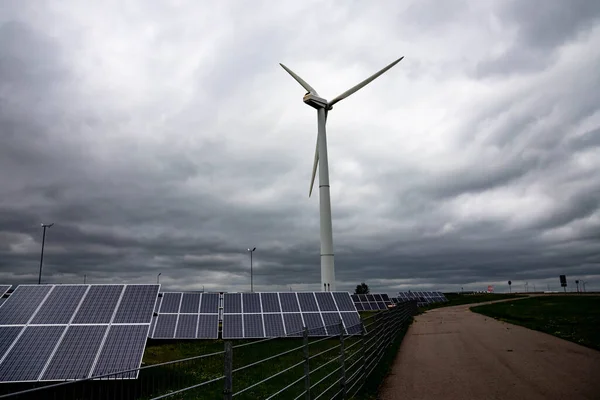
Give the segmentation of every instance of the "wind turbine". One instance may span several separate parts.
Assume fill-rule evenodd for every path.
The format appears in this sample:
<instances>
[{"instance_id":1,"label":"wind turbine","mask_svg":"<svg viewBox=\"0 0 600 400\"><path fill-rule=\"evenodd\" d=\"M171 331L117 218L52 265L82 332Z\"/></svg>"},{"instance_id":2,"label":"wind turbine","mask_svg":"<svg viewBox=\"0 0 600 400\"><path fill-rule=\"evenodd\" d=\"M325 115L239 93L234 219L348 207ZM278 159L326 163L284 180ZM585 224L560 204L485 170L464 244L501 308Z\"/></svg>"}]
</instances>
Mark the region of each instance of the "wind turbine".
<instances>
[{"instance_id":1,"label":"wind turbine","mask_svg":"<svg viewBox=\"0 0 600 400\"><path fill-rule=\"evenodd\" d=\"M311 196L316 174L317 167L320 161L319 172L320 225L321 255L321 282L323 291L336 291L335 278L333 244L330 193L326 131L326 124L328 112L332 109L335 104L361 89L400 62L405 57L401 57L371 76L333 99L329 101L319 96L316 90L300 77L280 62L281 67L291 75L307 92L303 98L303 102L317 110L318 132L312 175L309 192L309 197Z\"/></svg>"}]
</instances>

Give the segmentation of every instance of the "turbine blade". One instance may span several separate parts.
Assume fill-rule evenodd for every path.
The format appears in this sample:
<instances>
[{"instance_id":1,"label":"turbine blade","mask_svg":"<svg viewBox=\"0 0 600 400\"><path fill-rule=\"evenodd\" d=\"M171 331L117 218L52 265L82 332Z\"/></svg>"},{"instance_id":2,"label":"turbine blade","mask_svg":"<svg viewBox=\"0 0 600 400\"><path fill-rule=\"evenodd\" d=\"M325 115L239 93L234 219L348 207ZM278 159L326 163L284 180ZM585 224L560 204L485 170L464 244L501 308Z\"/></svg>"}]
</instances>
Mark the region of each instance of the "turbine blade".
<instances>
[{"instance_id":1,"label":"turbine blade","mask_svg":"<svg viewBox=\"0 0 600 400\"><path fill-rule=\"evenodd\" d=\"M319 159L318 144L318 139L317 137L317 142L315 152L314 162L312 172L311 182L309 192L309 197L311 197L312 192L316 175L317 168Z\"/></svg>"},{"instance_id":2,"label":"turbine blade","mask_svg":"<svg viewBox=\"0 0 600 400\"><path fill-rule=\"evenodd\" d=\"M390 69L403 59L405 57L401 57L368 78L338 96L333 99L327 104L331 107L338 102L342 100L364 87Z\"/></svg>"},{"instance_id":3,"label":"turbine blade","mask_svg":"<svg viewBox=\"0 0 600 400\"><path fill-rule=\"evenodd\" d=\"M313 88L305 81L291 70L281 63L280 62L281 67L286 71L302 86L309 92L315 95L319 95L318 94L314 88Z\"/></svg>"}]
</instances>

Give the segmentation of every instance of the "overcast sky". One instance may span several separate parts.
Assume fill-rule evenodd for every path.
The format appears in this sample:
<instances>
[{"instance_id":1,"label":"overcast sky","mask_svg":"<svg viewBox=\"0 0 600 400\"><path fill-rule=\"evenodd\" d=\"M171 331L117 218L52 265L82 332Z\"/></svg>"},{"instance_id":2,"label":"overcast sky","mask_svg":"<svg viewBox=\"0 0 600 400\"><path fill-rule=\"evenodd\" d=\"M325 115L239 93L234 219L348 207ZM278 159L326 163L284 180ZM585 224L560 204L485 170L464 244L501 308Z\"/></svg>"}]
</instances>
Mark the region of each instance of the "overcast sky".
<instances>
[{"instance_id":1,"label":"overcast sky","mask_svg":"<svg viewBox=\"0 0 600 400\"><path fill-rule=\"evenodd\" d=\"M337 289L350 290L364 280L374 292L394 293L400 290L483 290L492 283L498 292L525 287L559 290L558 274L566 274L573 288L575 279L587 280L587 289L600 288L600 2L595 0L461 1L213 1L47 1L3 0L0 4L0 283L37 283L43 222L56 224L46 232L43 282L57 283L103 283L153 283L160 272L163 290L249 290L249 247L258 247L254 255L254 290L319 290L320 284L318 192L308 197L316 134L316 111L302 103L303 89L277 64L281 61L310 83L323 97L332 98L402 55L406 59L367 87L336 105L327 120Z\"/></svg>"}]
</instances>

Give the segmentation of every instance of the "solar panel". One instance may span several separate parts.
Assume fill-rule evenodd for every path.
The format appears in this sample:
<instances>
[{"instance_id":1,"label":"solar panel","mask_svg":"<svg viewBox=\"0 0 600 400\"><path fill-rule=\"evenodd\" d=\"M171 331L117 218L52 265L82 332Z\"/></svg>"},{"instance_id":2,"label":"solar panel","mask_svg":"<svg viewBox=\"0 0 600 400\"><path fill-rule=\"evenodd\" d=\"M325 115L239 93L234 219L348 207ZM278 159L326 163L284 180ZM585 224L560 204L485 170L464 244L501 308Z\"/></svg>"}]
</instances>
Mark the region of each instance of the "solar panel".
<instances>
[{"instance_id":1,"label":"solar panel","mask_svg":"<svg viewBox=\"0 0 600 400\"><path fill-rule=\"evenodd\" d=\"M285 330L284 328L282 314L278 313L270 314L268 313L263 315L264 324L265 330L265 337L281 337L285 336Z\"/></svg>"},{"instance_id":2,"label":"solar panel","mask_svg":"<svg viewBox=\"0 0 600 400\"><path fill-rule=\"evenodd\" d=\"M243 314L244 334L244 338L264 338L265 336L264 328L263 323L263 319L261 314Z\"/></svg>"},{"instance_id":3,"label":"solar panel","mask_svg":"<svg viewBox=\"0 0 600 400\"><path fill-rule=\"evenodd\" d=\"M301 309L304 312L317 312L319 311L315 297L315 296L312 292L306 293L308 292L301 292L297 294L298 298Z\"/></svg>"},{"instance_id":4,"label":"solar panel","mask_svg":"<svg viewBox=\"0 0 600 400\"><path fill-rule=\"evenodd\" d=\"M302 336L304 324L301 313L283 313L284 322L285 326L286 334L288 336Z\"/></svg>"},{"instance_id":5,"label":"solar panel","mask_svg":"<svg viewBox=\"0 0 600 400\"><path fill-rule=\"evenodd\" d=\"M174 337L178 314L159 314L153 334L152 338L172 338Z\"/></svg>"},{"instance_id":6,"label":"solar panel","mask_svg":"<svg viewBox=\"0 0 600 400\"><path fill-rule=\"evenodd\" d=\"M108 328L108 325L72 325L68 329L50 362L40 378L40 380L53 380L84 379L88 377L103 339Z\"/></svg>"},{"instance_id":7,"label":"solar panel","mask_svg":"<svg viewBox=\"0 0 600 400\"><path fill-rule=\"evenodd\" d=\"M66 326L53 326L46 325L42 326L30 326L26 327L20 337L17 338L12 347L5 356L0 366L0 381L8 382L11 381L19 381L24 382L37 381L48 359L66 328Z\"/></svg>"},{"instance_id":8,"label":"solar panel","mask_svg":"<svg viewBox=\"0 0 600 400\"><path fill-rule=\"evenodd\" d=\"M281 306L280 306L278 293L260 293L261 300L263 312L267 313L274 312L281 312Z\"/></svg>"},{"instance_id":9,"label":"solar panel","mask_svg":"<svg viewBox=\"0 0 600 400\"><path fill-rule=\"evenodd\" d=\"M202 295L200 309L201 314L219 313L219 294L213 293L203 293Z\"/></svg>"},{"instance_id":10,"label":"solar panel","mask_svg":"<svg viewBox=\"0 0 600 400\"><path fill-rule=\"evenodd\" d=\"M125 289L114 318L113 323L125 323L129 324L140 323L150 323L151 318L157 297L159 285L128 285Z\"/></svg>"},{"instance_id":11,"label":"solar panel","mask_svg":"<svg viewBox=\"0 0 600 400\"><path fill-rule=\"evenodd\" d=\"M175 338L196 338L196 334L198 323L198 314L179 314L176 326L175 334Z\"/></svg>"},{"instance_id":12,"label":"solar panel","mask_svg":"<svg viewBox=\"0 0 600 400\"><path fill-rule=\"evenodd\" d=\"M218 339L218 327L219 323L218 314L199 314L199 319L196 338L201 339Z\"/></svg>"},{"instance_id":13,"label":"solar panel","mask_svg":"<svg viewBox=\"0 0 600 400\"><path fill-rule=\"evenodd\" d=\"M362 311L370 311L387 310L389 305L393 304L388 295L386 294L370 294L364 295L355 295L352 298L353 303L357 310ZM347 308L345 311L349 311Z\"/></svg>"},{"instance_id":14,"label":"solar panel","mask_svg":"<svg viewBox=\"0 0 600 400\"><path fill-rule=\"evenodd\" d=\"M176 293L168 292L163 293L161 307L159 311L161 313L178 313L181 304L182 296L181 292Z\"/></svg>"},{"instance_id":15,"label":"solar panel","mask_svg":"<svg viewBox=\"0 0 600 400\"><path fill-rule=\"evenodd\" d=\"M20 285L13 292L0 309L0 325L8 325L27 324L52 288L52 285Z\"/></svg>"},{"instance_id":16,"label":"solar panel","mask_svg":"<svg viewBox=\"0 0 600 400\"><path fill-rule=\"evenodd\" d=\"M322 315L325 327L328 335L340 335L340 323L342 320L339 312L323 312ZM343 321L342 324L343 327Z\"/></svg>"},{"instance_id":17,"label":"solar panel","mask_svg":"<svg viewBox=\"0 0 600 400\"><path fill-rule=\"evenodd\" d=\"M216 293L178 292L167 292L162 295L156 303L161 305L158 309L157 316L153 318L152 326L149 331L149 337L156 339L169 339L173 338L188 339L214 339L218 338L219 316L219 303L220 295Z\"/></svg>"},{"instance_id":18,"label":"solar panel","mask_svg":"<svg viewBox=\"0 0 600 400\"><path fill-rule=\"evenodd\" d=\"M223 328L222 335L223 339L239 339L244 338L242 318L242 314L223 314Z\"/></svg>"},{"instance_id":19,"label":"solar panel","mask_svg":"<svg viewBox=\"0 0 600 400\"><path fill-rule=\"evenodd\" d=\"M417 305L420 307L430 304L441 302L445 302L448 300L440 292L434 291L419 291L413 292L409 291L407 292L399 292L400 299L404 301L417 300Z\"/></svg>"},{"instance_id":20,"label":"solar panel","mask_svg":"<svg viewBox=\"0 0 600 400\"><path fill-rule=\"evenodd\" d=\"M344 323L345 327L347 333L352 335L361 333L361 322L359 317L357 313L353 312L340 312L341 316Z\"/></svg>"},{"instance_id":21,"label":"solar panel","mask_svg":"<svg viewBox=\"0 0 600 400\"><path fill-rule=\"evenodd\" d=\"M335 301L331 292L315 292L315 295L320 311L324 312L325 311L338 311Z\"/></svg>"},{"instance_id":22,"label":"solar panel","mask_svg":"<svg viewBox=\"0 0 600 400\"><path fill-rule=\"evenodd\" d=\"M260 313L262 312L261 308L260 295L257 293L242 293L243 305L243 313Z\"/></svg>"},{"instance_id":23,"label":"solar panel","mask_svg":"<svg viewBox=\"0 0 600 400\"><path fill-rule=\"evenodd\" d=\"M73 316L74 313L88 289L88 285L69 285L67 286L56 286L50 293L43 304L32 319L31 324L68 324Z\"/></svg>"},{"instance_id":24,"label":"solar panel","mask_svg":"<svg viewBox=\"0 0 600 400\"><path fill-rule=\"evenodd\" d=\"M93 377L138 368L141 364L143 354L145 347L148 334L149 325L111 325L103 347L100 352L95 366L91 375ZM110 379L136 379L140 370L110 376Z\"/></svg>"},{"instance_id":25,"label":"solar panel","mask_svg":"<svg viewBox=\"0 0 600 400\"><path fill-rule=\"evenodd\" d=\"M0 312L0 317L4 311L3 324L0 328L0 382L15 382L69 380L87 378L94 372L96 360L103 360L103 354L113 354L111 364L116 372L139 367L159 289L157 285L24 285L16 288ZM22 326L6 326L7 320ZM123 377L137 377L135 373ZM135 332L143 332L142 336Z\"/></svg>"},{"instance_id":26,"label":"solar panel","mask_svg":"<svg viewBox=\"0 0 600 400\"><path fill-rule=\"evenodd\" d=\"M296 293L290 292L280 292L279 297L281 302L282 312L299 312L300 310Z\"/></svg>"},{"instance_id":27,"label":"solar panel","mask_svg":"<svg viewBox=\"0 0 600 400\"><path fill-rule=\"evenodd\" d=\"M223 313L242 313L241 293L225 293L223 296Z\"/></svg>"},{"instance_id":28,"label":"solar panel","mask_svg":"<svg viewBox=\"0 0 600 400\"><path fill-rule=\"evenodd\" d=\"M199 311L200 301L201 297L201 293L183 293L182 301L179 313L198 313Z\"/></svg>"},{"instance_id":29,"label":"solar panel","mask_svg":"<svg viewBox=\"0 0 600 400\"><path fill-rule=\"evenodd\" d=\"M302 315L304 322L308 329L309 335L316 336L325 336L326 334L323 321L320 313L308 312L310 313L302 313Z\"/></svg>"},{"instance_id":30,"label":"solar panel","mask_svg":"<svg viewBox=\"0 0 600 400\"><path fill-rule=\"evenodd\" d=\"M124 289L125 285L91 285L72 323L78 324L96 324L109 323L113 317L115 309Z\"/></svg>"}]
</instances>

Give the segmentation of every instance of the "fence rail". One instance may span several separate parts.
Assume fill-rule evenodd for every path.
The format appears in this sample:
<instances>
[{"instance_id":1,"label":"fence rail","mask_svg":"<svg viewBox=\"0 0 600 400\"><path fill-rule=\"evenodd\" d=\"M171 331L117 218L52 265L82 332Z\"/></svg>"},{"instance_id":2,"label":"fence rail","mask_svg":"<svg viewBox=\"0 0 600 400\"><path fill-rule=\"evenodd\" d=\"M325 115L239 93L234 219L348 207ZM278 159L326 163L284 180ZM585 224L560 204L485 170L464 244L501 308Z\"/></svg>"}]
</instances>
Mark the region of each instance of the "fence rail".
<instances>
[{"instance_id":1,"label":"fence rail","mask_svg":"<svg viewBox=\"0 0 600 400\"><path fill-rule=\"evenodd\" d=\"M136 399L152 400L163 399L267 399L351 399L359 393L388 349L418 309L415 301L398 304L388 311L383 311L361 318L359 333L344 336L343 322L327 328L338 328L339 335L320 338L309 337L309 328L304 328L301 336L257 340L235 345L230 341L213 341L212 346L206 354L144 366L137 369L108 374L93 378L55 383L17 384L3 383L0 387L0 399L20 400L25 399L109 399L113 400ZM138 373L138 379L116 379L126 373Z\"/></svg>"}]
</instances>

